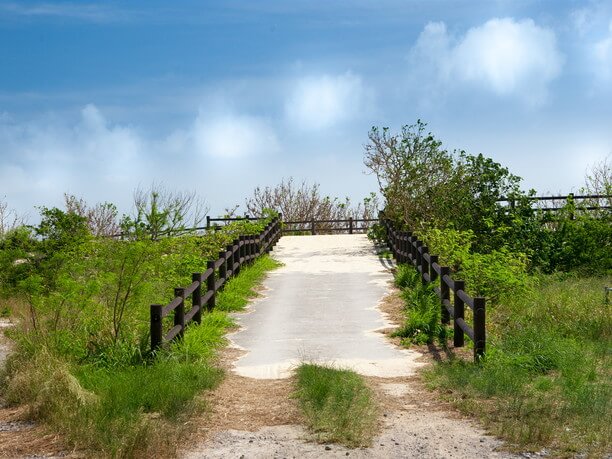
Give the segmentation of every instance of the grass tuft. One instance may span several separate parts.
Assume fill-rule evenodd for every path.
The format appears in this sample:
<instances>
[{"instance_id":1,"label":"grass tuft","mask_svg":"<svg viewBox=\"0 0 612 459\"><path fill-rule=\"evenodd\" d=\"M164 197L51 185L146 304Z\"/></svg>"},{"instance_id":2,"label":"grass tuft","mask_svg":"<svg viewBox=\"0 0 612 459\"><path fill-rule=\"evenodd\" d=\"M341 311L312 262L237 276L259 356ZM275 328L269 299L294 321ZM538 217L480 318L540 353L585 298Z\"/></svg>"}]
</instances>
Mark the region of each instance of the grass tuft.
<instances>
[{"instance_id":1,"label":"grass tuft","mask_svg":"<svg viewBox=\"0 0 612 459\"><path fill-rule=\"evenodd\" d=\"M353 371L333 368L328 366L305 363L299 366L296 371L296 390L295 395L306 418L309 427L317 434L320 441L327 442L338 442L350 447L365 446L370 445L375 432L377 412L372 391L366 384L363 378Z\"/></svg>"}]
</instances>

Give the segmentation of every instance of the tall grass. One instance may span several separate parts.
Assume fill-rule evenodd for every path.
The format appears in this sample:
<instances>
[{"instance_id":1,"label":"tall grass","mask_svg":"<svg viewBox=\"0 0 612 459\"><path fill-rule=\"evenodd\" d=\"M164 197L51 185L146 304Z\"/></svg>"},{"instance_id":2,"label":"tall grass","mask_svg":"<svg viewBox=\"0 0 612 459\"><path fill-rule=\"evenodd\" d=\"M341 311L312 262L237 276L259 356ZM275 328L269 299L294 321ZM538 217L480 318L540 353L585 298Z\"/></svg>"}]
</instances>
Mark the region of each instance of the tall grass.
<instances>
[{"instance_id":1,"label":"tall grass","mask_svg":"<svg viewBox=\"0 0 612 459\"><path fill-rule=\"evenodd\" d=\"M296 396L310 428L317 434L320 441L329 442L338 442L351 447L369 445L375 432L376 420L376 408L371 390L360 375L352 371L308 363L303 363L296 370Z\"/></svg>"},{"instance_id":2,"label":"tall grass","mask_svg":"<svg viewBox=\"0 0 612 459\"><path fill-rule=\"evenodd\" d=\"M139 363L107 366L85 361L79 361L57 352L56 346L51 348L40 345L18 348L7 366L2 391L10 403L28 404L32 418L43 421L66 437L68 444L88 450L93 457L168 457L174 455L185 419L196 409L201 408L197 395L216 386L223 377L222 371L214 366L214 357L218 348L225 344L224 332L235 324L225 310L235 310L243 307L254 294L254 289L268 271L279 264L265 255L241 270L240 275L230 281L219 296L219 309L203 315L201 324L188 326L182 340L174 342L158 354L154 360Z\"/></svg>"},{"instance_id":3,"label":"tall grass","mask_svg":"<svg viewBox=\"0 0 612 459\"><path fill-rule=\"evenodd\" d=\"M477 365L457 360L435 366L426 374L432 386L446 391L460 408L483 419L492 431L522 448L553 447L559 456L585 453L593 457L600 457L611 452L612 427L609 421L612 417L612 360L610 356L612 328L612 316L609 305L605 304L602 286L611 284L611 279L598 277L582 278L570 275L554 275L540 278L540 287L527 296L517 298L489 311L487 320L489 353L481 364Z\"/></svg>"}]
</instances>

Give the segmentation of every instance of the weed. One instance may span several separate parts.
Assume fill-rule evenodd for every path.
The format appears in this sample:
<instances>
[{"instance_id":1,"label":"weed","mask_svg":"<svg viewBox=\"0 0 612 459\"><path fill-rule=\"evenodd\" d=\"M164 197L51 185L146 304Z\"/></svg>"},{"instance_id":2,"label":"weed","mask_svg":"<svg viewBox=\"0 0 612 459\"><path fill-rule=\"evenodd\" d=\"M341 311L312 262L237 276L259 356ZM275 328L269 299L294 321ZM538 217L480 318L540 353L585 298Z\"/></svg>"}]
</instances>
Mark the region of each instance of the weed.
<instances>
[{"instance_id":1,"label":"weed","mask_svg":"<svg viewBox=\"0 0 612 459\"><path fill-rule=\"evenodd\" d=\"M318 434L320 442L339 442L351 447L370 445L374 434L376 422L376 408L371 390L366 384L363 378L353 371L333 368L329 366L304 363L296 369L296 390L295 395L307 420L309 427Z\"/></svg>"},{"instance_id":2,"label":"weed","mask_svg":"<svg viewBox=\"0 0 612 459\"><path fill-rule=\"evenodd\" d=\"M437 365L426 373L431 385L444 390L460 408L483 419L494 432L520 446L536 449L546 446L555 448L558 455L571 455L577 451L596 457L609 452L612 432L608 419L612 416L612 403L611 364L609 351L612 322L608 308L603 302L600 288L610 279L569 277L565 276L543 276L537 291L492 310L489 315L489 351L484 361L476 365L457 360Z\"/></svg>"}]
</instances>

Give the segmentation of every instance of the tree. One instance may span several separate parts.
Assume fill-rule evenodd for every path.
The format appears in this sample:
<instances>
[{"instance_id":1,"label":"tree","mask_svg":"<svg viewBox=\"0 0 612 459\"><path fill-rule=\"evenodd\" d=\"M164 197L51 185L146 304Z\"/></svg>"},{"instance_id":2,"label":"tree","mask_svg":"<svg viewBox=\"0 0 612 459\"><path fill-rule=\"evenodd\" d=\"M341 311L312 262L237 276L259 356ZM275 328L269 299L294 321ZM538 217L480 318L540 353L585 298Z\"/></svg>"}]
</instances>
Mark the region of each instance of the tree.
<instances>
[{"instance_id":1,"label":"tree","mask_svg":"<svg viewBox=\"0 0 612 459\"><path fill-rule=\"evenodd\" d=\"M108 202L98 203L92 207L88 206L84 199L65 193L64 196L65 205L67 213L73 213L85 218L91 231L94 236L112 236L120 233L120 227L117 208L114 204Z\"/></svg>"},{"instance_id":2,"label":"tree","mask_svg":"<svg viewBox=\"0 0 612 459\"><path fill-rule=\"evenodd\" d=\"M612 194L612 154L600 162L593 165L586 171L585 178L585 184L582 190L585 194L592 195L604 195L608 197L601 200L596 199L588 200L587 204L590 206L596 206L601 205L611 207L612 205L612 198L610 197Z\"/></svg>"},{"instance_id":3,"label":"tree","mask_svg":"<svg viewBox=\"0 0 612 459\"><path fill-rule=\"evenodd\" d=\"M362 202L354 206L348 197L342 200L336 197L324 196L320 194L320 186L317 182L311 185L304 181L297 185L292 177L287 180L283 179L276 187L255 188L252 196L246 200L246 207L249 215L261 217L265 215L267 210L275 210L281 213L284 221L335 220L353 218L374 218L377 214L378 203L377 196L373 193ZM331 228L333 224L327 224L327 228ZM321 225L324 230L325 225Z\"/></svg>"},{"instance_id":4,"label":"tree","mask_svg":"<svg viewBox=\"0 0 612 459\"><path fill-rule=\"evenodd\" d=\"M444 149L441 142L426 130L426 124L419 120L416 124L403 127L400 134L391 134L388 128L373 127L369 134L369 142L365 147L364 165L377 177L381 193L385 199L385 212L387 216L414 230L427 226L447 227L451 226L459 230L472 230L475 235L474 243L483 251L490 251L506 244L508 232L523 224L522 218L531 218L530 207L519 187L521 179L500 164L480 154L476 156L470 155L463 151L451 153ZM510 197L519 204L513 207L501 206L500 199Z\"/></svg>"},{"instance_id":5,"label":"tree","mask_svg":"<svg viewBox=\"0 0 612 459\"><path fill-rule=\"evenodd\" d=\"M133 217L124 217L122 224L123 230L139 237L146 237L157 241L160 237L174 235L183 231L187 228L200 226L208 210L205 202L198 198L195 192L180 191L176 192L170 191L157 184L153 184L147 191L139 188L134 192L134 205L136 213Z\"/></svg>"},{"instance_id":6,"label":"tree","mask_svg":"<svg viewBox=\"0 0 612 459\"><path fill-rule=\"evenodd\" d=\"M8 207L8 203L4 201L0 201L0 237L4 236L7 233L19 227L24 225L25 221L24 217L19 215L15 210Z\"/></svg>"}]
</instances>

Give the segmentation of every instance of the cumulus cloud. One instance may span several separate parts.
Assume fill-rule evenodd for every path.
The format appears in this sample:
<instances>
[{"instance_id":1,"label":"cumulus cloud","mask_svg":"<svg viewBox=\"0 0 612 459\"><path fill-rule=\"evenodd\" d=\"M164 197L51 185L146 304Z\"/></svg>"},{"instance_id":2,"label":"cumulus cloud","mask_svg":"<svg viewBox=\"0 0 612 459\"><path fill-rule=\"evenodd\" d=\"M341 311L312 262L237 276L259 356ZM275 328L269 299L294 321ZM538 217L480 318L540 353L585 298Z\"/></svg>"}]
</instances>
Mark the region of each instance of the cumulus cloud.
<instances>
[{"instance_id":1,"label":"cumulus cloud","mask_svg":"<svg viewBox=\"0 0 612 459\"><path fill-rule=\"evenodd\" d=\"M332 127L353 117L364 103L365 93L361 78L349 72L344 74L332 76L328 75L304 77L296 81L285 103L285 113L290 123L300 129L309 130L318 130Z\"/></svg>"},{"instance_id":2,"label":"cumulus cloud","mask_svg":"<svg viewBox=\"0 0 612 459\"><path fill-rule=\"evenodd\" d=\"M227 114L217 115L212 117L200 112L194 123L191 134L196 150L204 154L224 158L233 158L263 154L277 151L279 147L277 138L272 128L264 121L256 117L241 115Z\"/></svg>"},{"instance_id":3,"label":"cumulus cloud","mask_svg":"<svg viewBox=\"0 0 612 459\"><path fill-rule=\"evenodd\" d=\"M517 21L511 18L494 18L480 26L469 29L464 35L456 38L449 34L444 23L440 22L427 24L418 39L410 54L410 61L420 78L436 88L442 86L448 89L456 87L458 82L478 88L485 88L492 93L504 96L516 96L535 105L546 98L548 84L560 74L564 59L557 47L554 31L536 25L531 19Z\"/></svg>"}]
</instances>

